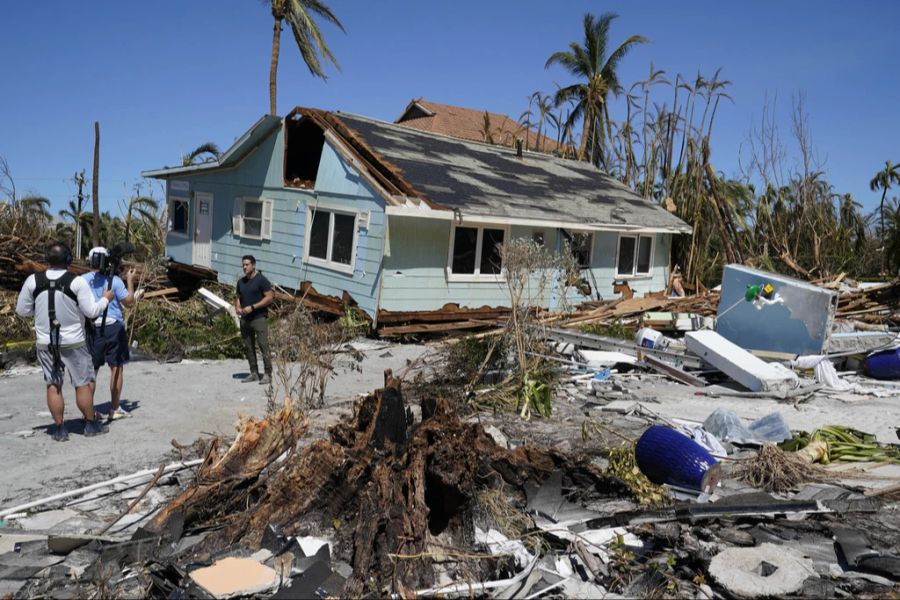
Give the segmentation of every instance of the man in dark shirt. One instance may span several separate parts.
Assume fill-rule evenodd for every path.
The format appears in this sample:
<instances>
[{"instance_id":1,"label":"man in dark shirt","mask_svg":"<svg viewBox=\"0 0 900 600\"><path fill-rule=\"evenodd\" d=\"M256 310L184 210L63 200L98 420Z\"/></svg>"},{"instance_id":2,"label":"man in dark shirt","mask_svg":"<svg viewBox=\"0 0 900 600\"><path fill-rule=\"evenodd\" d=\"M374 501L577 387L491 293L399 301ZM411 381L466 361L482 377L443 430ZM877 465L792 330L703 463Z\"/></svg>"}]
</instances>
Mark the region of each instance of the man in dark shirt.
<instances>
[{"instance_id":1,"label":"man in dark shirt","mask_svg":"<svg viewBox=\"0 0 900 600\"><path fill-rule=\"evenodd\" d=\"M250 368L250 375L242 380L246 383L257 381L261 384L271 383L272 369L268 343L267 322L267 307L273 300L272 286L266 277L256 270L256 259L251 255L244 255L242 261L243 277L238 280L236 290L235 309L241 318L240 330ZM262 355L265 372L263 377L259 376L256 352L257 343Z\"/></svg>"}]
</instances>

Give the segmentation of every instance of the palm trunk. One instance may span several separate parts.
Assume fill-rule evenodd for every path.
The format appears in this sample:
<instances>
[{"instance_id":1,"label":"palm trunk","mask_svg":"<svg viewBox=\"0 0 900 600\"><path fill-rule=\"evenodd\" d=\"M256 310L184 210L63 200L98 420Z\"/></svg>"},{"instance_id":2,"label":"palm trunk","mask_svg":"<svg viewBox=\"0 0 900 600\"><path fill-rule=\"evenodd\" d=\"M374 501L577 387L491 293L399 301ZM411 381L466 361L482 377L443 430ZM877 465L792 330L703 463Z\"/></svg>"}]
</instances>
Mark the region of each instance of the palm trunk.
<instances>
[{"instance_id":1,"label":"palm trunk","mask_svg":"<svg viewBox=\"0 0 900 600\"><path fill-rule=\"evenodd\" d=\"M94 125L95 137L92 182L92 210L93 214L92 231L92 243L94 247L100 246L100 221L99 198L99 159L100 133L99 122L95 121Z\"/></svg>"},{"instance_id":2,"label":"palm trunk","mask_svg":"<svg viewBox=\"0 0 900 600\"><path fill-rule=\"evenodd\" d=\"M578 160L585 160L589 136L592 136L593 129L592 124L593 117L590 109L586 106L583 117L583 128L582 137L579 145L578 156ZM592 157L588 157L589 161Z\"/></svg>"},{"instance_id":3,"label":"palm trunk","mask_svg":"<svg viewBox=\"0 0 900 600\"><path fill-rule=\"evenodd\" d=\"M276 16L274 18L272 47L269 80L270 114L274 116L277 114L276 109L277 87L277 72L280 49L280 38L282 26L280 17Z\"/></svg>"}]
</instances>

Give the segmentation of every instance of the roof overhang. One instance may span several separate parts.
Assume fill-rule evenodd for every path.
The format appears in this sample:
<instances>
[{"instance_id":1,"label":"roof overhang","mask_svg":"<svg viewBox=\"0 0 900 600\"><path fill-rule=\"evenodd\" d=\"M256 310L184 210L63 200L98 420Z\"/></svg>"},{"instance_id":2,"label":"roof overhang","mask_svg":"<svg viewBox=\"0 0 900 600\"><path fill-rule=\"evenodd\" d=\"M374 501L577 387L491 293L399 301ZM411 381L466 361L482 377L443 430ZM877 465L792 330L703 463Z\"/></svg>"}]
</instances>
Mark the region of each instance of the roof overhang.
<instances>
[{"instance_id":1,"label":"roof overhang","mask_svg":"<svg viewBox=\"0 0 900 600\"><path fill-rule=\"evenodd\" d=\"M226 150L217 160L194 165L175 167L168 167L140 172L142 176L147 177L165 179L173 177L189 175L200 172L204 172L229 168L234 166L247 155L281 123L281 118L274 115L266 115L261 118Z\"/></svg>"},{"instance_id":2,"label":"roof overhang","mask_svg":"<svg viewBox=\"0 0 900 600\"><path fill-rule=\"evenodd\" d=\"M424 207L400 206L388 206L385 211L388 216L404 217L454 221L459 225L468 224L499 224L551 228L559 228L578 231L606 231L613 232L691 234L691 228L659 227L651 227L623 224L594 224L581 221L574 221L539 219L516 217L468 214L458 210L432 210Z\"/></svg>"}]
</instances>

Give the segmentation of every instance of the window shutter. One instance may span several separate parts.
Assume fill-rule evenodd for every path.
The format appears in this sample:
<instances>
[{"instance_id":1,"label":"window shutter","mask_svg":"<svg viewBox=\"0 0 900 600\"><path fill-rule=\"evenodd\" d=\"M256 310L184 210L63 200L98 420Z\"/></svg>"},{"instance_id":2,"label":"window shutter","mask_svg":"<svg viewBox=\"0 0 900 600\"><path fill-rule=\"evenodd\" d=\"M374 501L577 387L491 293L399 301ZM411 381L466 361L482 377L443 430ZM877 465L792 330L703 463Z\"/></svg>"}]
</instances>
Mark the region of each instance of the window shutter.
<instances>
[{"instance_id":1,"label":"window shutter","mask_svg":"<svg viewBox=\"0 0 900 600\"><path fill-rule=\"evenodd\" d=\"M166 231L171 232L173 228L173 219L174 201L169 200L167 204L166 217Z\"/></svg>"},{"instance_id":2,"label":"window shutter","mask_svg":"<svg viewBox=\"0 0 900 600\"><path fill-rule=\"evenodd\" d=\"M232 229L233 235L240 237L242 234L242 221L243 205L242 198L235 196L232 215Z\"/></svg>"},{"instance_id":3,"label":"window shutter","mask_svg":"<svg viewBox=\"0 0 900 600\"><path fill-rule=\"evenodd\" d=\"M270 198L263 200L263 211L262 220L261 237L264 239L271 239L272 235L272 226L273 202Z\"/></svg>"}]
</instances>

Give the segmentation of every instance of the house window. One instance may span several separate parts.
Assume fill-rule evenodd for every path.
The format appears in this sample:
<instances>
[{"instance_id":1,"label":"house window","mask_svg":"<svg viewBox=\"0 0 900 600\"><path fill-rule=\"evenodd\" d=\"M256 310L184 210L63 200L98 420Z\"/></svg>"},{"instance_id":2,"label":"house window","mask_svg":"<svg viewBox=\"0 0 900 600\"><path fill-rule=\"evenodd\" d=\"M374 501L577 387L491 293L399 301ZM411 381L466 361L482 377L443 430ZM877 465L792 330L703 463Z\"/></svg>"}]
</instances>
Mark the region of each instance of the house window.
<instances>
[{"instance_id":1,"label":"house window","mask_svg":"<svg viewBox=\"0 0 900 600\"><path fill-rule=\"evenodd\" d=\"M499 276L502 272L502 248L506 235L506 229L490 227L466 227L458 226L453 228L451 239L450 255L448 275L475 276Z\"/></svg>"},{"instance_id":2,"label":"house window","mask_svg":"<svg viewBox=\"0 0 900 600\"><path fill-rule=\"evenodd\" d=\"M653 236L637 235L620 235L619 242L617 264L617 276L650 275L652 264Z\"/></svg>"},{"instance_id":3,"label":"house window","mask_svg":"<svg viewBox=\"0 0 900 600\"><path fill-rule=\"evenodd\" d=\"M233 212L233 233L237 236L252 239L272 239L272 222L273 204L272 200L246 197L237 197L235 201Z\"/></svg>"},{"instance_id":4,"label":"house window","mask_svg":"<svg viewBox=\"0 0 900 600\"><path fill-rule=\"evenodd\" d=\"M564 242L567 244L579 268L584 269L590 267L593 244L593 234L588 232L579 232L567 230L561 230Z\"/></svg>"},{"instance_id":5,"label":"house window","mask_svg":"<svg viewBox=\"0 0 900 600\"><path fill-rule=\"evenodd\" d=\"M170 199L169 208L170 213L169 222L170 226L169 228L171 232L187 236L189 223L189 201L186 199Z\"/></svg>"},{"instance_id":6,"label":"house window","mask_svg":"<svg viewBox=\"0 0 900 600\"><path fill-rule=\"evenodd\" d=\"M356 242L357 220L357 213L346 213L334 210L312 209L309 214L307 241L307 261L314 264L319 264L340 270L352 272Z\"/></svg>"}]
</instances>

